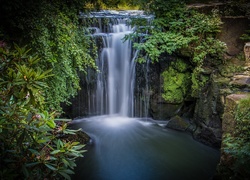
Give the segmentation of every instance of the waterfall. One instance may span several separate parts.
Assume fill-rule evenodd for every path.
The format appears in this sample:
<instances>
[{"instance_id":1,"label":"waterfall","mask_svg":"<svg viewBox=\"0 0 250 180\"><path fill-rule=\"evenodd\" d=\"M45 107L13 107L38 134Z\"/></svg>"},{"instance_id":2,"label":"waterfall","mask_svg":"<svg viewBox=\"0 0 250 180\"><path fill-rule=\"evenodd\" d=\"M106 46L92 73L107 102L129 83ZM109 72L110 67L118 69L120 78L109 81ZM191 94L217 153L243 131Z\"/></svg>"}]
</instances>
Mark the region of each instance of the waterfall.
<instances>
[{"instance_id":1,"label":"waterfall","mask_svg":"<svg viewBox=\"0 0 250 180\"><path fill-rule=\"evenodd\" d=\"M118 114L124 116L132 116L133 98L132 96L134 72L134 61L131 54L132 48L130 40L124 42L123 38L124 38L126 34L131 33L131 28L126 25L126 21L122 19L118 19L117 24L112 24L112 32L102 33L103 47L101 51L100 56L97 61L99 72L97 76L97 86L96 90L97 104L97 111L103 114L107 113L112 115L113 114ZM105 76L104 70L107 63L107 78L103 77ZM96 36L101 34L97 33ZM106 112L104 107L106 107Z\"/></svg>"},{"instance_id":2,"label":"waterfall","mask_svg":"<svg viewBox=\"0 0 250 180\"><path fill-rule=\"evenodd\" d=\"M89 105L90 114L100 115L107 114L112 115L117 114L121 116L132 117L134 116L134 94L136 57L138 53L133 49L131 40L124 40L125 36L133 32L133 28L128 23L131 19L131 17L142 17L142 11L128 11L124 12L110 11L104 11L100 12L96 12L84 17L94 19L91 27L88 28L92 35L96 40L99 49L98 56L96 63L98 67L98 71L96 74L96 82L94 94L88 92L88 94L93 94L88 101ZM90 106L93 107L95 105L94 111Z\"/></svg>"}]
</instances>

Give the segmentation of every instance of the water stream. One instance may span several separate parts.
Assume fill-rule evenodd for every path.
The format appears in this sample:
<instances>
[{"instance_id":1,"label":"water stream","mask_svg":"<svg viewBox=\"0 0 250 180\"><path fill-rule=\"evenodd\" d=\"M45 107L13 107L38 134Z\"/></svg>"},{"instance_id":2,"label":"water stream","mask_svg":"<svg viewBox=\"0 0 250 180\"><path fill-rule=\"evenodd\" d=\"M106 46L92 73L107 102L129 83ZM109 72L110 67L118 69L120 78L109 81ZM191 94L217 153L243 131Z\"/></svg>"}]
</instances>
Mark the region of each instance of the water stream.
<instances>
[{"instance_id":1,"label":"water stream","mask_svg":"<svg viewBox=\"0 0 250 180\"><path fill-rule=\"evenodd\" d=\"M132 42L128 41L122 41L124 36L134 30L127 23L133 12L120 14L116 12L97 14L96 12L93 16L98 17L97 25L90 28L93 32L93 36L101 39L103 45L100 49L97 64L99 68L99 72L96 76L96 88L94 92L89 93L90 97L88 100L90 109L100 115L91 117L74 120L72 124L73 128L82 128L91 138L91 142L87 147L88 151L83 158L79 159L75 173L72 179L93 180L203 180L210 179L213 175L219 159L219 151L206 146L197 142L188 134L171 130L164 128L166 122L156 121L149 118L134 118L134 105L135 61L136 53L131 46ZM103 14L109 18L107 26L103 27ZM147 103L144 107L148 107Z\"/></svg>"}]
</instances>

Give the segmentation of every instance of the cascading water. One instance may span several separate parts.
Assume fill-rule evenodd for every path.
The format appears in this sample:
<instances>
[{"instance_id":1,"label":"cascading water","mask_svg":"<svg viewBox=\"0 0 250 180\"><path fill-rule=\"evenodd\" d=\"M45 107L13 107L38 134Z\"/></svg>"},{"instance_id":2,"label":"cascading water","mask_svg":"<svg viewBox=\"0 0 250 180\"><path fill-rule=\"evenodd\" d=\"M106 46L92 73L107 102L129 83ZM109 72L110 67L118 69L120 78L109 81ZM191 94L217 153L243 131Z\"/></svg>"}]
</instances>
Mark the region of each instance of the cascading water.
<instances>
[{"instance_id":1,"label":"cascading water","mask_svg":"<svg viewBox=\"0 0 250 180\"><path fill-rule=\"evenodd\" d=\"M97 63L99 70L96 76L91 75L86 79L91 82L91 77L95 77L96 81L96 87L94 92L88 91L89 100L88 98L89 109L96 112L100 116L96 116L74 120L72 124L72 128L80 128L91 137L91 142L88 147L88 151L83 159L80 159L77 164L77 168L72 179L97 180L198 180L202 179L207 180L211 178L214 172L219 159L219 152L216 150L194 141L190 135L174 131L164 128L165 123L147 118L132 118L135 106L138 106L141 114L146 113L145 106L141 103L136 101L134 106L135 64L134 59L137 53L132 50L130 41L123 41L123 38L126 34L131 33L131 28L126 25L127 17L115 15L118 19L109 13L103 13L100 17L98 12L94 14L97 16L97 25L91 28L93 35L101 46ZM144 102L148 102L148 87L146 84L144 94L140 94L140 99L144 99ZM104 20L103 14L109 17L106 26L103 26ZM146 75L150 64L147 63L144 67ZM146 77L145 82L148 82Z\"/></svg>"},{"instance_id":2,"label":"cascading water","mask_svg":"<svg viewBox=\"0 0 250 180\"><path fill-rule=\"evenodd\" d=\"M99 55L96 61L99 71L96 75L96 82L95 93L87 93L93 95L89 97L89 107L90 111L89 114L101 115L106 114L112 115L117 114L121 116L134 117L134 98L135 60L137 52L132 49L132 42L129 40L124 40L125 36L131 33L134 30L127 24L131 17L135 18L143 12L139 11L131 11L126 13L108 12L93 13L85 18L94 18L96 23L93 23L93 27L87 28L92 32L92 36L98 41L99 47ZM144 16L144 18L151 19L151 16ZM106 23L106 26L102 25ZM95 107L93 109L93 103Z\"/></svg>"}]
</instances>

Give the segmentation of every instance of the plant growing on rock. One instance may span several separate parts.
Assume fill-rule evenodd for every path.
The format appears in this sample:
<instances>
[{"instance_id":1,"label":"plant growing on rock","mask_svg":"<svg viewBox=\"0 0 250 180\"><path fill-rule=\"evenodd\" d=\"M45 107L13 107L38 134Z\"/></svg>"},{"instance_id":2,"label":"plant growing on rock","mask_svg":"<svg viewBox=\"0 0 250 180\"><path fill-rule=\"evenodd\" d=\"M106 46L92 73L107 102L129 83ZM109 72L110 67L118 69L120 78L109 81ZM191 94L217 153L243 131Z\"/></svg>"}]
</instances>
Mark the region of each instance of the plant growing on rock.
<instances>
[{"instance_id":1,"label":"plant growing on rock","mask_svg":"<svg viewBox=\"0 0 250 180\"><path fill-rule=\"evenodd\" d=\"M142 55L146 54L150 58L152 62L160 61L169 55L182 57L187 63L192 65L190 72L192 73L191 84L192 90L191 94L193 97L197 97L201 88L202 88L208 79L206 76L202 75L204 68L204 61L219 61L223 58L222 56L226 46L223 42L219 41L216 37L217 33L220 32L220 26L222 23L218 14L215 10L209 15L201 13L193 9L186 7L184 1L172 0L164 3L160 0L149 1L150 6L144 6L149 7L149 11L155 15L152 25L148 27L149 34L144 37L144 41L139 43L135 43L135 47L140 50ZM140 28L131 37L141 36Z\"/></svg>"},{"instance_id":2,"label":"plant growing on rock","mask_svg":"<svg viewBox=\"0 0 250 180\"><path fill-rule=\"evenodd\" d=\"M226 153L234 159L232 164L231 169L225 176L230 178L239 179L244 179L249 177L250 175L250 167L249 163L250 159L250 97L246 98L248 99L242 99L239 103L236 110L235 117L236 123L236 127L234 133L235 134L230 134L226 135L226 137L223 141L225 145L223 149ZM224 171L223 173L224 173L228 171Z\"/></svg>"}]
</instances>

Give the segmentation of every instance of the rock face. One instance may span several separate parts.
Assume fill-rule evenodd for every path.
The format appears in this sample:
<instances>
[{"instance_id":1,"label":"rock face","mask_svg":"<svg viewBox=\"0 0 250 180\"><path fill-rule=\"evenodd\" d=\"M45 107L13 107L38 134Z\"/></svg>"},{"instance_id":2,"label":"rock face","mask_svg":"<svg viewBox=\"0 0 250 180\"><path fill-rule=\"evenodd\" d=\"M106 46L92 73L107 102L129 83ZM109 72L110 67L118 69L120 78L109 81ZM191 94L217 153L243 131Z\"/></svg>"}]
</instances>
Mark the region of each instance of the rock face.
<instances>
[{"instance_id":1,"label":"rock face","mask_svg":"<svg viewBox=\"0 0 250 180\"><path fill-rule=\"evenodd\" d=\"M226 133L233 134L234 130L235 130L236 122L235 117L234 119L234 114L237 107L238 103L241 99L243 99L247 98L247 94L232 94L226 97L226 102L223 116L222 121L223 119L222 127L223 135L228 134Z\"/></svg>"},{"instance_id":2,"label":"rock face","mask_svg":"<svg viewBox=\"0 0 250 180\"><path fill-rule=\"evenodd\" d=\"M216 147L220 147L222 131L221 133L221 121L220 114L222 114L223 110L223 105L221 101L220 88L219 84L214 80L211 80L211 82L208 86L203 89L201 94L199 98L196 103L194 115L193 120L194 118L194 122L197 126L197 128L194 134L194 138L201 142L202 142L210 146Z\"/></svg>"},{"instance_id":3,"label":"rock face","mask_svg":"<svg viewBox=\"0 0 250 180\"><path fill-rule=\"evenodd\" d=\"M174 104L168 103L160 96L162 95L155 95L155 98L152 98L150 104L150 114L153 118L154 119L161 120L165 120L170 118L176 115L177 115L180 110L182 106L182 104Z\"/></svg>"},{"instance_id":4,"label":"rock face","mask_svg":"<svg viewBox=\"0 0 250 180\"><path fill-rule=\"evenodd\" d=\"M225 108L222 120L222 132L223 130L221 149L221 157L220 162L217 169L218 169L218 172L219 176L226 176L229 172L233 171L229 168L231 167L235 166L234 165L235 160L229 154L224 151L223 152L223 147L225 147L225 141L226 136L231 135L229 136L234 137L236 126L237 121L236 123L235 115L236 109L240 100L243 99L247 98L249 95L249 93L245 93L241 94L232 94L226 97L226 101Z\"/></svg>"},{"instance_id":5,"label":"rock face","mask_svg":"<svg viewBox=\"0 0 250 180\"><path fill-rule=\"evenodd\" d=\"M250 20L246 17L223 17L222 20L223 24L222 26L222 30L219 39L227 44L228 49L227 52L228 55L233 56L238 54L243 51L242 50L244 46L244 41L239 38L241 35L245 33L247 29L249 29Z\"/></svg>"}]
</instances>

